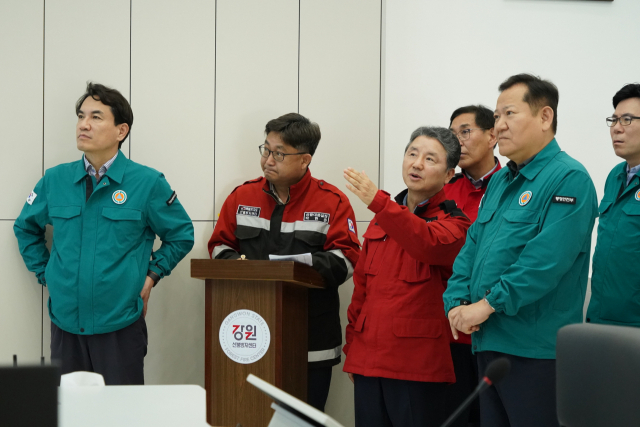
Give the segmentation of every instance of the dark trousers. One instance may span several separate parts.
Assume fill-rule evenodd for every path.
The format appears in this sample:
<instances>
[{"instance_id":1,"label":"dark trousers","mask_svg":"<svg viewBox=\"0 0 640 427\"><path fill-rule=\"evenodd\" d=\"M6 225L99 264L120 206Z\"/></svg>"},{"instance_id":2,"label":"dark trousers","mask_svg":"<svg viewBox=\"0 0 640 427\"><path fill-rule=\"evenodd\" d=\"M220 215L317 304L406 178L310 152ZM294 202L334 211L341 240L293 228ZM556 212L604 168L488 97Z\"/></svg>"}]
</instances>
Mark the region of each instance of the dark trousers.
<instances>
[{"instance_id":1,"label":"dark trousers","mask_svg":"<svg viewBox=\"0 0 640 427\"><path fill-rule=\"evenodd\" d=\"M332 366L316 368L308 367L308 385L307 400L308 404L319 410L324 412L326 402L328 397L332 374Z\"/></svg>"},{"instance_id":2,"label":"dark trousers","mask_svg":"<svg viewBox=\"0 0 640 427\"><path fill-rule=\"evenodd\" d=\"M92 335L77 335L62 330L51 322L51 360L59 364L61 375L77 371L86 371L101 374L104 378L106 385L144 385L144 357L146 356L148 340L146 324L143 315L136 322L120 330L109 333Z\"/></svg>"},{"instance_id":3,"label":"dark trousers","mask_svg":"<svg viewBox=\"0 0 640 427\"><path fill-rule=\"evenodd\" d=\"M509 373L502 381L484 391L480 396L481 425L493 427L548 427L559 426L556 408L556 364L554 359L535 359L520 357L492 351L477 352L478 369L481 376L485 371L489 363L497 358L506 357L511 361L511 368Z\"/></svg>"},{"instance_id":4,"label":"dark trousers","mask_svg":"<svg viewBox=\"0 0 640 427\"><path fill-rule=\"evenodd\" d=\"M443 409L446 384L392 379L376 377L370 377L354 374L355 427L438 427L446 418Z\"/></svg>"},{"instance_id":5,"label":"dark trousers","mask_svg":"<svg viewBox=\"0 0 640 427\"><path fill-rule=\"evenodd\" d=\"M447 417L453 413L474 390L478 384L478 372L476 358L472 353L471 344L451 343L450 347L456 378L456 383L447 385L445 393L445 413ZM451 427L459 427L478 426L480 423L480 410L477 398L456 420Z\"/></svg>"}]
</instances>

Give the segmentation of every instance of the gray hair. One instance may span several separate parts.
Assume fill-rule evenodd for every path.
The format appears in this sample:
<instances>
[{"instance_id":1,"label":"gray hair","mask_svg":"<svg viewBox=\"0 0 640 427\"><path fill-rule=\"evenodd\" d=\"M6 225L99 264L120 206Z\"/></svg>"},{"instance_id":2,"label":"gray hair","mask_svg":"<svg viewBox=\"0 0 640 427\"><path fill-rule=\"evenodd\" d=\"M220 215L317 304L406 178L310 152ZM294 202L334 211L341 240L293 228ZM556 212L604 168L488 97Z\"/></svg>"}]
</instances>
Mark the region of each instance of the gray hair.
<instances>
[{"instance_id":1,"label":"gray hair","mask_svg":"<svg viewBox=\"0 0 640 427\"><path fill-rule=\"evenodd\" d=\"M417 137L422 136L438 140L442 145L446 153L447 165L447 169L452 169L457 166L460 158L461 150L461 146L459 141L455 134L450 129L441 127L429 127L425 126L417 128L411 135L410 140L405 149L405 154L411 144Z\"/></svg>"}]
</instances>

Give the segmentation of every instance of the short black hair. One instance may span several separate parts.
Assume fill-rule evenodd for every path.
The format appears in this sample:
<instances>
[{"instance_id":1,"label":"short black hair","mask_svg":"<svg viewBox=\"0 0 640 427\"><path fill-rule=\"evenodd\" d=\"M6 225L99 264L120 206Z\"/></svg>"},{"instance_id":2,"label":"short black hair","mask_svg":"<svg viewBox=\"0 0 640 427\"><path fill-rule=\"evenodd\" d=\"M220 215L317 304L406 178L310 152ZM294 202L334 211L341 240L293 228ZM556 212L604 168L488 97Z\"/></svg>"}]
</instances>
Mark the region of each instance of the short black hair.
<instances>
[{"instance_id":1,"label":"short black hair","mask_svg":"<svg viewBox=\"0 0 640 427\"><path fill-rule=\"evenodd\" d=\"M277 132L282 140L287 144L295 148L300 152L305 151L313 156L321 138L321 134L319 126L302 115L295 113L289 113L272 120L266 124L265 133L267 135L271 132Z\"/></svg>"},{"instance_id":2,"label":"short black hair","mask_svg":"<svg viewBox=\"0 0 640 427\"><path fill-rule=\"evenodd\" d=\"M541 79L540 77L525 73L516 75L510 77L499 86L499 91L502 92L516 85L521 84L526 85L528 90L522 100L529 105L534 115L543 107L548 106L552 108L554 115L552 125L552 129L555 135L557 131L557 108L559 100L559 92L557 87L550 81Z\"/></svg>"},{"instance_id":3,"label":"short black hair","mask_svg":"<svg viewBox=\"0 0 640 427\"><path fill-rule=\"evenodd\" d=\"M450 128L452 123L455 118L461 115L470 113L474 114L475 118L475 123L483 129L488 130L493 128L495 123L494 114L490 109L483 105L477 104L479 105L470 105L458 108L452 114L450 120Z\"/></svg>"},{"instance_id":4,"label":"short black hair","mask_svg":"<svg viewBox=\"0 0 640 427\"><path fill-rule=\"evenodd\" d=\"M125 123L129 126L129 130L125 136L120 142L119 149L128 136L132 127L134 116L130 105L126 98L121 93L115 89L110 88L98 83L88 82L85 93L79 98L76 104L76 115L80 113L81 107L86 98L91 97L95 100L100 102L105 105L109 106L114 117L115 126Z\"/></svg>"},{"instance_id":5,"label":"short black hair","mask_svg":"<svg viewBox=\"0 0 640 427\"><path fill-rule=\"evenodd\" d=\"M617 108L617 105L624 100L637 97L640 98L640 84L636 83L632 84L627 84L616 93L613 98L613 105L614 109Z\"/></svg>"}]
</instances>

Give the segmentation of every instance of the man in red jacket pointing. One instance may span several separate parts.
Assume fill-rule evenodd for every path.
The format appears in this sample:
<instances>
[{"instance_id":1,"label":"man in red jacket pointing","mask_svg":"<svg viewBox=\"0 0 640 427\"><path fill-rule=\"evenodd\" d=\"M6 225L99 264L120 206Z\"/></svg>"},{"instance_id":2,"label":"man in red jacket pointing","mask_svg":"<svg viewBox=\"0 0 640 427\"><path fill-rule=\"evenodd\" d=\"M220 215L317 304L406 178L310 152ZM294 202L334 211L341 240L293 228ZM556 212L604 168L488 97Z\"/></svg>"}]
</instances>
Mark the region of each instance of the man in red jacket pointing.
<instances>
[{"instance_id":1,"label":"man in red jacket pointing","mask_svg":"<svg viewBox=\"0 0 640 427\"><path fill-rule=\"evenodd\" d=\"M460 155L460 142L448 128L421 127L412 134L404 156L402 171L407 188L392 200L388 193L377 189L364 172L360 173L350 168L344 171L348 189L355 194L376 214L365 234L363 248L354 272L354 291L348 311L349 323L346 330L346 344L343 350L347 356L344 368L355 383L355 410L356 426L394 426L411 427L439 426L446 415L443 409L446 384L456 381L450 352L448 323L442 312L442 295L455 258L463 245L470 221L453 201L446 200L443 187L453 177Z\"/></svg>"}]
</instances>

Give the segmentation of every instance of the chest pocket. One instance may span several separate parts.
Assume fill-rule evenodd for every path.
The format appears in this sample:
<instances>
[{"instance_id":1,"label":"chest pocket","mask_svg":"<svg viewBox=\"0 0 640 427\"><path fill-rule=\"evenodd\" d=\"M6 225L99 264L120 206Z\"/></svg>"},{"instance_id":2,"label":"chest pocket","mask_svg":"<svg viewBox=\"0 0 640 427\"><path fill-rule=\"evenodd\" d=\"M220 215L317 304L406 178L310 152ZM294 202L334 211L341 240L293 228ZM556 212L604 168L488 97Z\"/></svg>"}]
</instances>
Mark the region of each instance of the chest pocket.
<instances>
[{"instance_id":1,"label":"chest pocket","mask_svg":"<svg viewBox=\"0 0 640 427\"><path fill-rule=\"evenodd\" d=\"M122 208L110 208L106 207L102 209L102 216L108 220L104 225L103 234L99 231L99 238L105 241L112 241L122 248L127 248L139 239L145 229L142 223L142 212L136 209Z\"/></svg>"},{"instance_id":2,"label":"chest pocket","mask_svg":"<svg viewBox=\"0 0 640 427\"><path fill-rule=\"evenodd\" d=\"M74 217L79 216L81 212L81 206L60 206L56 207L50 207L49 214L51 218L64 219L70 219Z\"/></svg>"},{"instance_id":3,"label":"chest pocket","mask_svg":"<svg viewBox=\"0 0 640 427\"><path fill-rule=\"evenodd\" d=\"M318 221L296 221L294 224L294 238L297 242L301 242L305 246L309 247L309 249L322 250L326 241L326 235L330 224Z\"/></svg>"},{"instance_id":4,"label":"chest pocket","mask_svg":"<svg viewBox=\"0 0 640 427\"><path fill-rule=\"evenodd\" d=\"M618 227L618 231L624 238L626 244L622 244L627 250L636 254L640 253L640 248L637 244L633 244L630 242L637 242L640 237L640 201L636 201L634 198L622 207L623 215L621 215Z\"/></svg>"},{"instance_id":5,"label":"chest pocket","mask_svg":"<svg viewBox=\"0 0 640 427\"><path fill-rule=\"evenodd\" d=\"M402 260L402 265L400 270L399 279L411 283L420 283L430 279L431 273L430 265L419 261L413 258L404 252Z\"/></svg>"},{"instance_id":6,"label":"chest pocket","mask_svg":"<svg viewBox=\"0 0 640 427\"><path fill-rule=\"evenodd\" d=\"M376 275L378 274L384 251L384 243L387 237L387 233L382 228L376 224L371 224L368 228L363 237L368 240L367 255L365 262L365 274Z\"/></svg>"},{"instance_id":7,"label":"chest pocket","mask_svg":"<svg viewBox=\"0 0 640 427\"><path fill-rule=\"evenodd\" d=\"M481 223L479 224L484 224L490 221L494 214L495 210L483 209L479 211L478 216L476 222Z\"/></svg>"},{"instance_id":8,"label":"chest pocket","mask_svg":"<svg viewBox=\"0 0 640 427\"><path fill-rule=\"evenodd\" d=\"M81 206L58 206L49 208L49 214L53 227L55 246L62 246L67 244L76 245L81 238Z\"/></svg>"}]
</instances>

